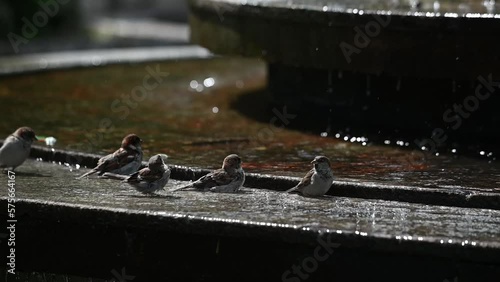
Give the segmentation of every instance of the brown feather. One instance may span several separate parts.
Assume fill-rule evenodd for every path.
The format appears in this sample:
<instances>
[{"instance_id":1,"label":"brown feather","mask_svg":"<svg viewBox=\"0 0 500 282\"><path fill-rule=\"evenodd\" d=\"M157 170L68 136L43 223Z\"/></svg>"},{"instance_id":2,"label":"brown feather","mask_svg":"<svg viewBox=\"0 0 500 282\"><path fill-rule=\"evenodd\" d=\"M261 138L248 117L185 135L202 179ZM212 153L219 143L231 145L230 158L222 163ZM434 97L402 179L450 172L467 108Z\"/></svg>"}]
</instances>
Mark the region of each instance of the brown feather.
<instances>
[{"instance_id":1,"label":"brown feather","mask_svg":"<svg viewBox=\"0 0 500 282\"><path fill-rule=\"evenodd\" d=\"M314 173L314 169L311 169L301 180L296 186L286 191L287 193L295 191L300 191L305 187L311 184L311 179Z\"/></svg>"}]
</instances>

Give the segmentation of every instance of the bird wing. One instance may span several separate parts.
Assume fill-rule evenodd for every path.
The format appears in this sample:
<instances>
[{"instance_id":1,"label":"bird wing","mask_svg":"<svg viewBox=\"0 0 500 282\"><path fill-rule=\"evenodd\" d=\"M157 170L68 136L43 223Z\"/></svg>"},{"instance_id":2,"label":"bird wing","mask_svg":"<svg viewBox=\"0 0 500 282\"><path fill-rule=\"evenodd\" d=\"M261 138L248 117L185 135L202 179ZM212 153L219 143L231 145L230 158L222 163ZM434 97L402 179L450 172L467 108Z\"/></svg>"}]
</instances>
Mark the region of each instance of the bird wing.
<instances>
[{"instance_id":1,"label":"bird wing","mask_svg":"<svg viewBox=\"0 0 500 282\"><path fill-rule=\"evenodd\" d=\"M314 169L311 169L302 179L296 186L286 191L288 193L295 191L300 191L305 187L306 187L311 184L312 181L311 180L314 173Z\"/></svg>"},{"instance_id":2,"label":"bird wing","mask_svg":"<svg viewBox=\"0 0 500 282\"><path fill-rule=\"evenodd\" d=\"M201 189L209 188L217 186L226 185L233 181L234 177L227 172L223 169L218 169L202 177L191 185L196 188Z\"/></svg>"},{"instance_id":3,"label":"bird wing","mask_svg":"<svg viewBox=\"0 0 500 282\"><path fill-rule=\"evenodd\" d=\"M135 160L137 152L133 150L128 150L121 148L111 154L106 156L100 159L97 166L94 168L96 171L105 172L112 171L120 168Z\"/></svg>"},{"instance_id":4,"label":"bird wing","mask_svg":"<svg viewBox=\"0 0 500 282\"><path fill-rule=\"evenodd\" d=\"M199 189L207 189L213 187L229 184L233 179L233 177L223 169L218 169L214 171L203 176L194 182L184 186L170 190L172 192L178 191L193 187Z\"/></svg>"},{"instance_id":5,"label":"bird wing","mask_svg":"<svg viewBox=\"0 0 500 282\"><path fill-rule=\"evenodd\" d=\"M136 183L141 182L139 181L153 182L162 178L163 174L164 173L158 172L154 172L149 168L144 168L139 171L130 175L130 176L127 180L127 182L131 183L135 182Z\"/></svg>"}]
</instances>

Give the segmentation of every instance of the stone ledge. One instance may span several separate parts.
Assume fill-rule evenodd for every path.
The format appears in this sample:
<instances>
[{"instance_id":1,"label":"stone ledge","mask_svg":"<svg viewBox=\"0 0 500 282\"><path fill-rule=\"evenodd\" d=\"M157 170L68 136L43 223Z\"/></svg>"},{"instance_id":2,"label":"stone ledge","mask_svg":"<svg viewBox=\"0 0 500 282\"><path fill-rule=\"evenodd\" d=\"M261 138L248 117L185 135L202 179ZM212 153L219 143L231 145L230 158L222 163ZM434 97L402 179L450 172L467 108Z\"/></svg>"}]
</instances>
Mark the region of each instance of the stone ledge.
<instances>
[{"instance_id":1,"label":"stone ledge","mask_svg":"<svg viewBox=\"0 0 500 282\"><path fill-rule=\"evenodd\" d=\"M435 188L426 188L406 186L398 186L388 185L352 180L335 180L328 194L334 196L338 196L371 199L377 199L436 205L476 208L482 208L500 210L500 193L494 193L460 190L447 190ZM39 146L33 146L31 153L31 158L40 158L46 161L50 161L73 164L77 163L85 167L94 167L101 156L93 154L51 149ZM280 191L284 191L297 184L301 178L258 174L252 173L247 173L245 185L247 187ZM210 171L210 170L198 168L192 168L183 166L171 165L172 172L171 177L173 179L187 181L197 179Z\"/></svg>"}]
</instances>

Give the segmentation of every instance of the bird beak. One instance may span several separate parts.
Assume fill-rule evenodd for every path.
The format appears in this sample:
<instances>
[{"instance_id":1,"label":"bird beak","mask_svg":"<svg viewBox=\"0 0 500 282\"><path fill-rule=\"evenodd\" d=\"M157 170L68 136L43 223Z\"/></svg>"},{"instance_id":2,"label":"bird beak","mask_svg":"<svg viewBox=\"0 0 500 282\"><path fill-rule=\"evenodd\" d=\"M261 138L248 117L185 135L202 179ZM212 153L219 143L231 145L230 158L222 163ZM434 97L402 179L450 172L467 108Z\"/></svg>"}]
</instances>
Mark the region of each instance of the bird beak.
<instances>
[{"instance_id":1,"label":"bird beak","mask_svg":"<svg viewBox=\"0 0 500 282\"><path fill-rule=\"evenodd\" d=\"M318 161L315 160L311 161L311 164L316 164L317 162Z\"/></svg>"}]
</instances>

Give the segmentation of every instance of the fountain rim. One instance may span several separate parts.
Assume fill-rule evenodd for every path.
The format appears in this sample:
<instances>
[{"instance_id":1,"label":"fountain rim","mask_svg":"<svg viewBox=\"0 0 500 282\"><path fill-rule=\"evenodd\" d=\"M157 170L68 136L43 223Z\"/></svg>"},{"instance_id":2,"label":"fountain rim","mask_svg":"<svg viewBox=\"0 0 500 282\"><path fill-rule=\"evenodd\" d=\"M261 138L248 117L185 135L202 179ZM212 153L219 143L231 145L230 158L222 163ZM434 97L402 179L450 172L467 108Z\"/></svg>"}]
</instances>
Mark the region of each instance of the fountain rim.
<instances>
[{"instance_id":1,"label":"fountain rim","mask_svg":"<svg viewBox=\"0 0 500 282\"><path fill-rule=\"evenodd\" d=\"M411 11L377 9L333 8L326 5L302 4L288 5L283 1L271 1L270 6L264 2L259 0L255 1L225 0L187 0L191 8L204 9L213 10L220 14L235 12L241 14L258 15L262 17L263 15L269 13L269 17L273 17L291 19L298 16L305 16L314 21L314 17L310 17L309 13L315 13L316 15L341 16L356 16L360 17L367 16L393 16L416 19L441 19L456 20L465 19L469 20L486 19L500 19L500 13L475 13L469 12L465 13L449 12ZM266 10L266 13L261 12Z\"/></svg>"}]
</instances>

